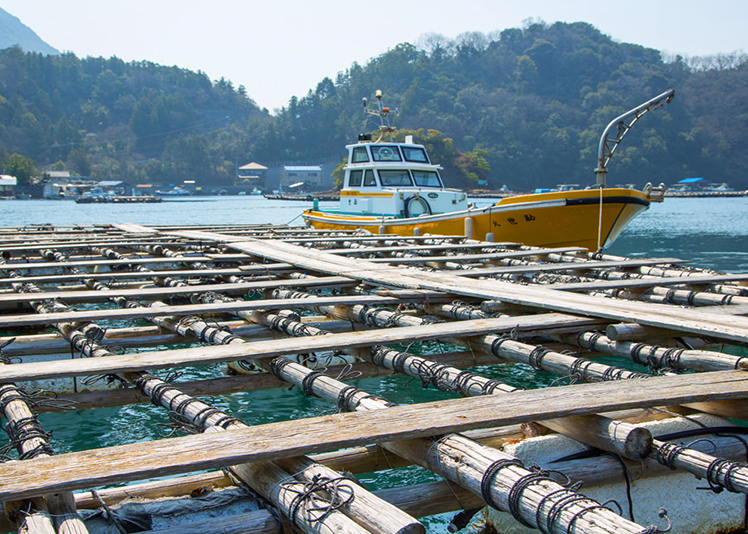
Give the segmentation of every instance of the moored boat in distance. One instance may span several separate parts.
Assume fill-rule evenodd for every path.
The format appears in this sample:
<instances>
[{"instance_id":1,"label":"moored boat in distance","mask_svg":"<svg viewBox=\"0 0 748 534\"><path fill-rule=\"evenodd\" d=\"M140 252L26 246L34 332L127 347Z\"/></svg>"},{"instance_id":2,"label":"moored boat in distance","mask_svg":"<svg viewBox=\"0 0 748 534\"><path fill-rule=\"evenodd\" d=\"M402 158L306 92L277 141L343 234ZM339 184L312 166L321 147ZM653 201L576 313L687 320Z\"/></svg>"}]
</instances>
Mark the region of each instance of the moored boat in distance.
<instances>
[{"instance_id":1,"label":"moored boat in distance","mask_svg":"<svg viewBox=\"0 0 748 534\"><path fill-rule=\"evenodd\" d=\"M381 91L377 91L378 110L368 109L364 100L365 111L380 118L380 137L374 142L369 135L360 135L358 142L347 146L348 157L338 210L320 210L317 205L303 212L306 223L314 228L350 230L360 228L375 233L388 233L406 236L431 234L450 235L466 235L478 240L519 242L527 245L557 247L576 246L595 251L612 244L633 218L649 207L650 202L661 202L664 186L653 188L650 183L642 190L604 187L607 163L627 130L645 113L670 101L674 91L668 91L615 119L606 129L601 140L597 170L598 184L594 188L582 189L569 188L507 197L490 206L478 208L469 203L467 194L462 190L445 187L440 174L441 166L432 163L424 146L414 143L413 136L406 136L405 142L394 142L391 134L396 130L389 123L389 109L383 106ZM619 125L616 139L607 139L614 127ZM385 135L389 135L390 141L381 141Z\"/></svg>"},{"instance_id":2,"label":"moored boat in distance","mask_svg":"<svg viewBox=\"0 0 748 534\"><path fill-rule=\"evenodd\" d=\"M164 191L160 190L156 190L155 193L156 195L169 197L178 196L188 196L192 194L191 192L178 186L177 186L169 190Z\"/></svg>"}]
</instances>

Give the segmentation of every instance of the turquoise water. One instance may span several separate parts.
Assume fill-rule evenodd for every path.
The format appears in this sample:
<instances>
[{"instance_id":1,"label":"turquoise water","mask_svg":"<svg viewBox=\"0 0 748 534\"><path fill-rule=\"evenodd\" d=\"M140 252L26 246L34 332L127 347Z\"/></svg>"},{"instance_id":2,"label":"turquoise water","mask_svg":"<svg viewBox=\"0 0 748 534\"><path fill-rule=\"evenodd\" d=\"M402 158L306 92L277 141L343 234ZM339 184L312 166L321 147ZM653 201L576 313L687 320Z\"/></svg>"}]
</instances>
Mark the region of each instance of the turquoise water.
<instances>
[{"instance_id":1,"label":"turquoise water","mask_svg":"<svg viewBox=\"0 0 748 534\"><path fill-rule=\"evenodd\" d=\"M748 198L720 199L668 199L662 204L655 204L631 224L607 253L643 257L676 257L693 260L693 265L731 272L748 272ZM70 201L29 200L0 202L0 226L98 224L102 223L183 224L301 224L300 213L310 203L266 200L261 196L174 199L157 204L76 204ZM43 427L53 433L52 445L57 453L158 439L162 430L159 424L167 422L166 412L149 404L41 416ZM215 405L250 424L315 416L330 409L330 405L317 399L307 397L297 388L265 391L213 398ZM396 376L358 381L357 386L399 403L426 402L430 400L449 398L450 394L421 389L420 382ZM372 488L412 484L434 480L436 476L417 467L361 476L362 482ZM486 374L521 387L538 386L537 377L521 366L486 369ZM425 519L430 532L445 532L452 513ZM196 377L218 373L213 368L192 370ZM322 207L333 207L336 203L323 203Z\"/></svg>"}]
</instances>

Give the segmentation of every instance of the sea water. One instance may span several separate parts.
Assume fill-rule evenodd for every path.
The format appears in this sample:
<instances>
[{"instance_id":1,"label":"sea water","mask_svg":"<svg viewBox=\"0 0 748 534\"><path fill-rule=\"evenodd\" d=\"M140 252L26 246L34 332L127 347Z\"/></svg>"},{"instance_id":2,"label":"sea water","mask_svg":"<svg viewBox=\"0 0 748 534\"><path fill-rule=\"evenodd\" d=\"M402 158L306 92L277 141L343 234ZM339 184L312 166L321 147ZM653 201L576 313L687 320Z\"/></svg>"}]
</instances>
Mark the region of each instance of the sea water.
<instances>
[{"instance_id":1,"label":"sea water","mask_svg":"<svg viewBox=\"0 0 748 534\"><path fill-rule=\"evenodd\" d=\"M656 204L633 221L607 253L635 257L679 258L693 261L691 265L729 272L748 272L748 197L736 198L675 198ZM30 200L0 202L0 226L77 225L116 223L133 223L163 225L218 224L302 224L300 213L310 202L278 201L256 196L192 197L166 200L157 204L77 204L71 201ZM146 404L40 416L43 427L53 433L52 446L58 454L68 452L159 439L167 432L163 426L168 420L165 410ZM215 405L251 425L316 416L330 410L330 405L316 398L306 397L297 387L212 398ZM422 388L420 382L406 377L391 376L353 381L358 387L397 403L418 403L454 397L456 395ZM359 478L370 489L403 486L437 480L435 475L416 466L366 475ZM553 378L539 376L525 366L515 365L481 369L486 376L503 380L518 387L540 387ZM453 513L422 519L430 532L447 532L446 527ZM215 375L218 369L196 369L181 377ZM320 207L334 207L336 203L321 202ZM440 350L435 346L423 350Z\"/></svg>"}]
</instances>

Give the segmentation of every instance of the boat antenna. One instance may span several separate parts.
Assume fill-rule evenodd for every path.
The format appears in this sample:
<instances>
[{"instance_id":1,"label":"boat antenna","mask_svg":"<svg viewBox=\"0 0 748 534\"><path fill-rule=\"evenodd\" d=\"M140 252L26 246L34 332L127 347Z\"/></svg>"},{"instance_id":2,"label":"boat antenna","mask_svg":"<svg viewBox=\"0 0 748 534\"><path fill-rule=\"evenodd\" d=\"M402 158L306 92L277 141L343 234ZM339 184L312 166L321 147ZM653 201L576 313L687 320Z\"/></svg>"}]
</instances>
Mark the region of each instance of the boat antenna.
<instances>
[{"instance_id":1,"label":"boat antenna","mask_svg":"<svg viewBox=\"0 0 748 534\"><path fill-rule=\"evenodd\" d=\"M599 187L605 187L605 182L607 171L607 166L615 151L625 135L628 131L638 119L648 112L663 106L671 101L674 97L675 93L674 89L671 89L658 96L623 114L610 122L602 134L599 145L598 156L598 164L595 170L596 182ZM615 138L609 139L610 134L615 127L617 131Z\"/></svg>"},{"instance_id":2,"label":"boat antenna","mask_svg":"<svg viewBox=\"0 0 748 534\"><path fill-rule=\"evenodd\" d=\"M385 107L382 103L382 90L377 90L375 94L378 104L377 109L370 109L367 107L368 101L366 97L363 98L364 111L366 115L372 115L378 117L380 123L379 127L380 133L379 137L376 142L379 142L385 134L389 134L389 140L394 143L393 134L396 128L391 125L389 119L391 111L389 107ZM394 114L399 115L399 111L396 107Z\"/></svg>"}]
</instances>

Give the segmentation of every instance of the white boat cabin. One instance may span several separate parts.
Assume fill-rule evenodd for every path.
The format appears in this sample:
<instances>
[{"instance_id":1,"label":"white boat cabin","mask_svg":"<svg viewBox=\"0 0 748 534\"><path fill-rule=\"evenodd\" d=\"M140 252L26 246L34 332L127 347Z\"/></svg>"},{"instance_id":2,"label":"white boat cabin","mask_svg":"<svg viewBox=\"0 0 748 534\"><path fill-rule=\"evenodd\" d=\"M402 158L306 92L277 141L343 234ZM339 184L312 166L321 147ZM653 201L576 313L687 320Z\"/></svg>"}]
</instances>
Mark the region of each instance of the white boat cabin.
<instances>
[{"instance_id":1,"label":"white boat cabin","mask_svg":"<svg viewBox=\"0 0 748 534\"><path fill-rule=\"evenodd\" d=\"M345 168L345 181L340 197L340 215L365 215L404 218L457 211L467 209L467 196L463 191L444 187L439 171L442 167L432 164L424 146L413 143L413 136L407 136L405 143L385 142L371 142L363 135L358 143L348 146L348 163Z\"/></svg>"}]
</instances>

